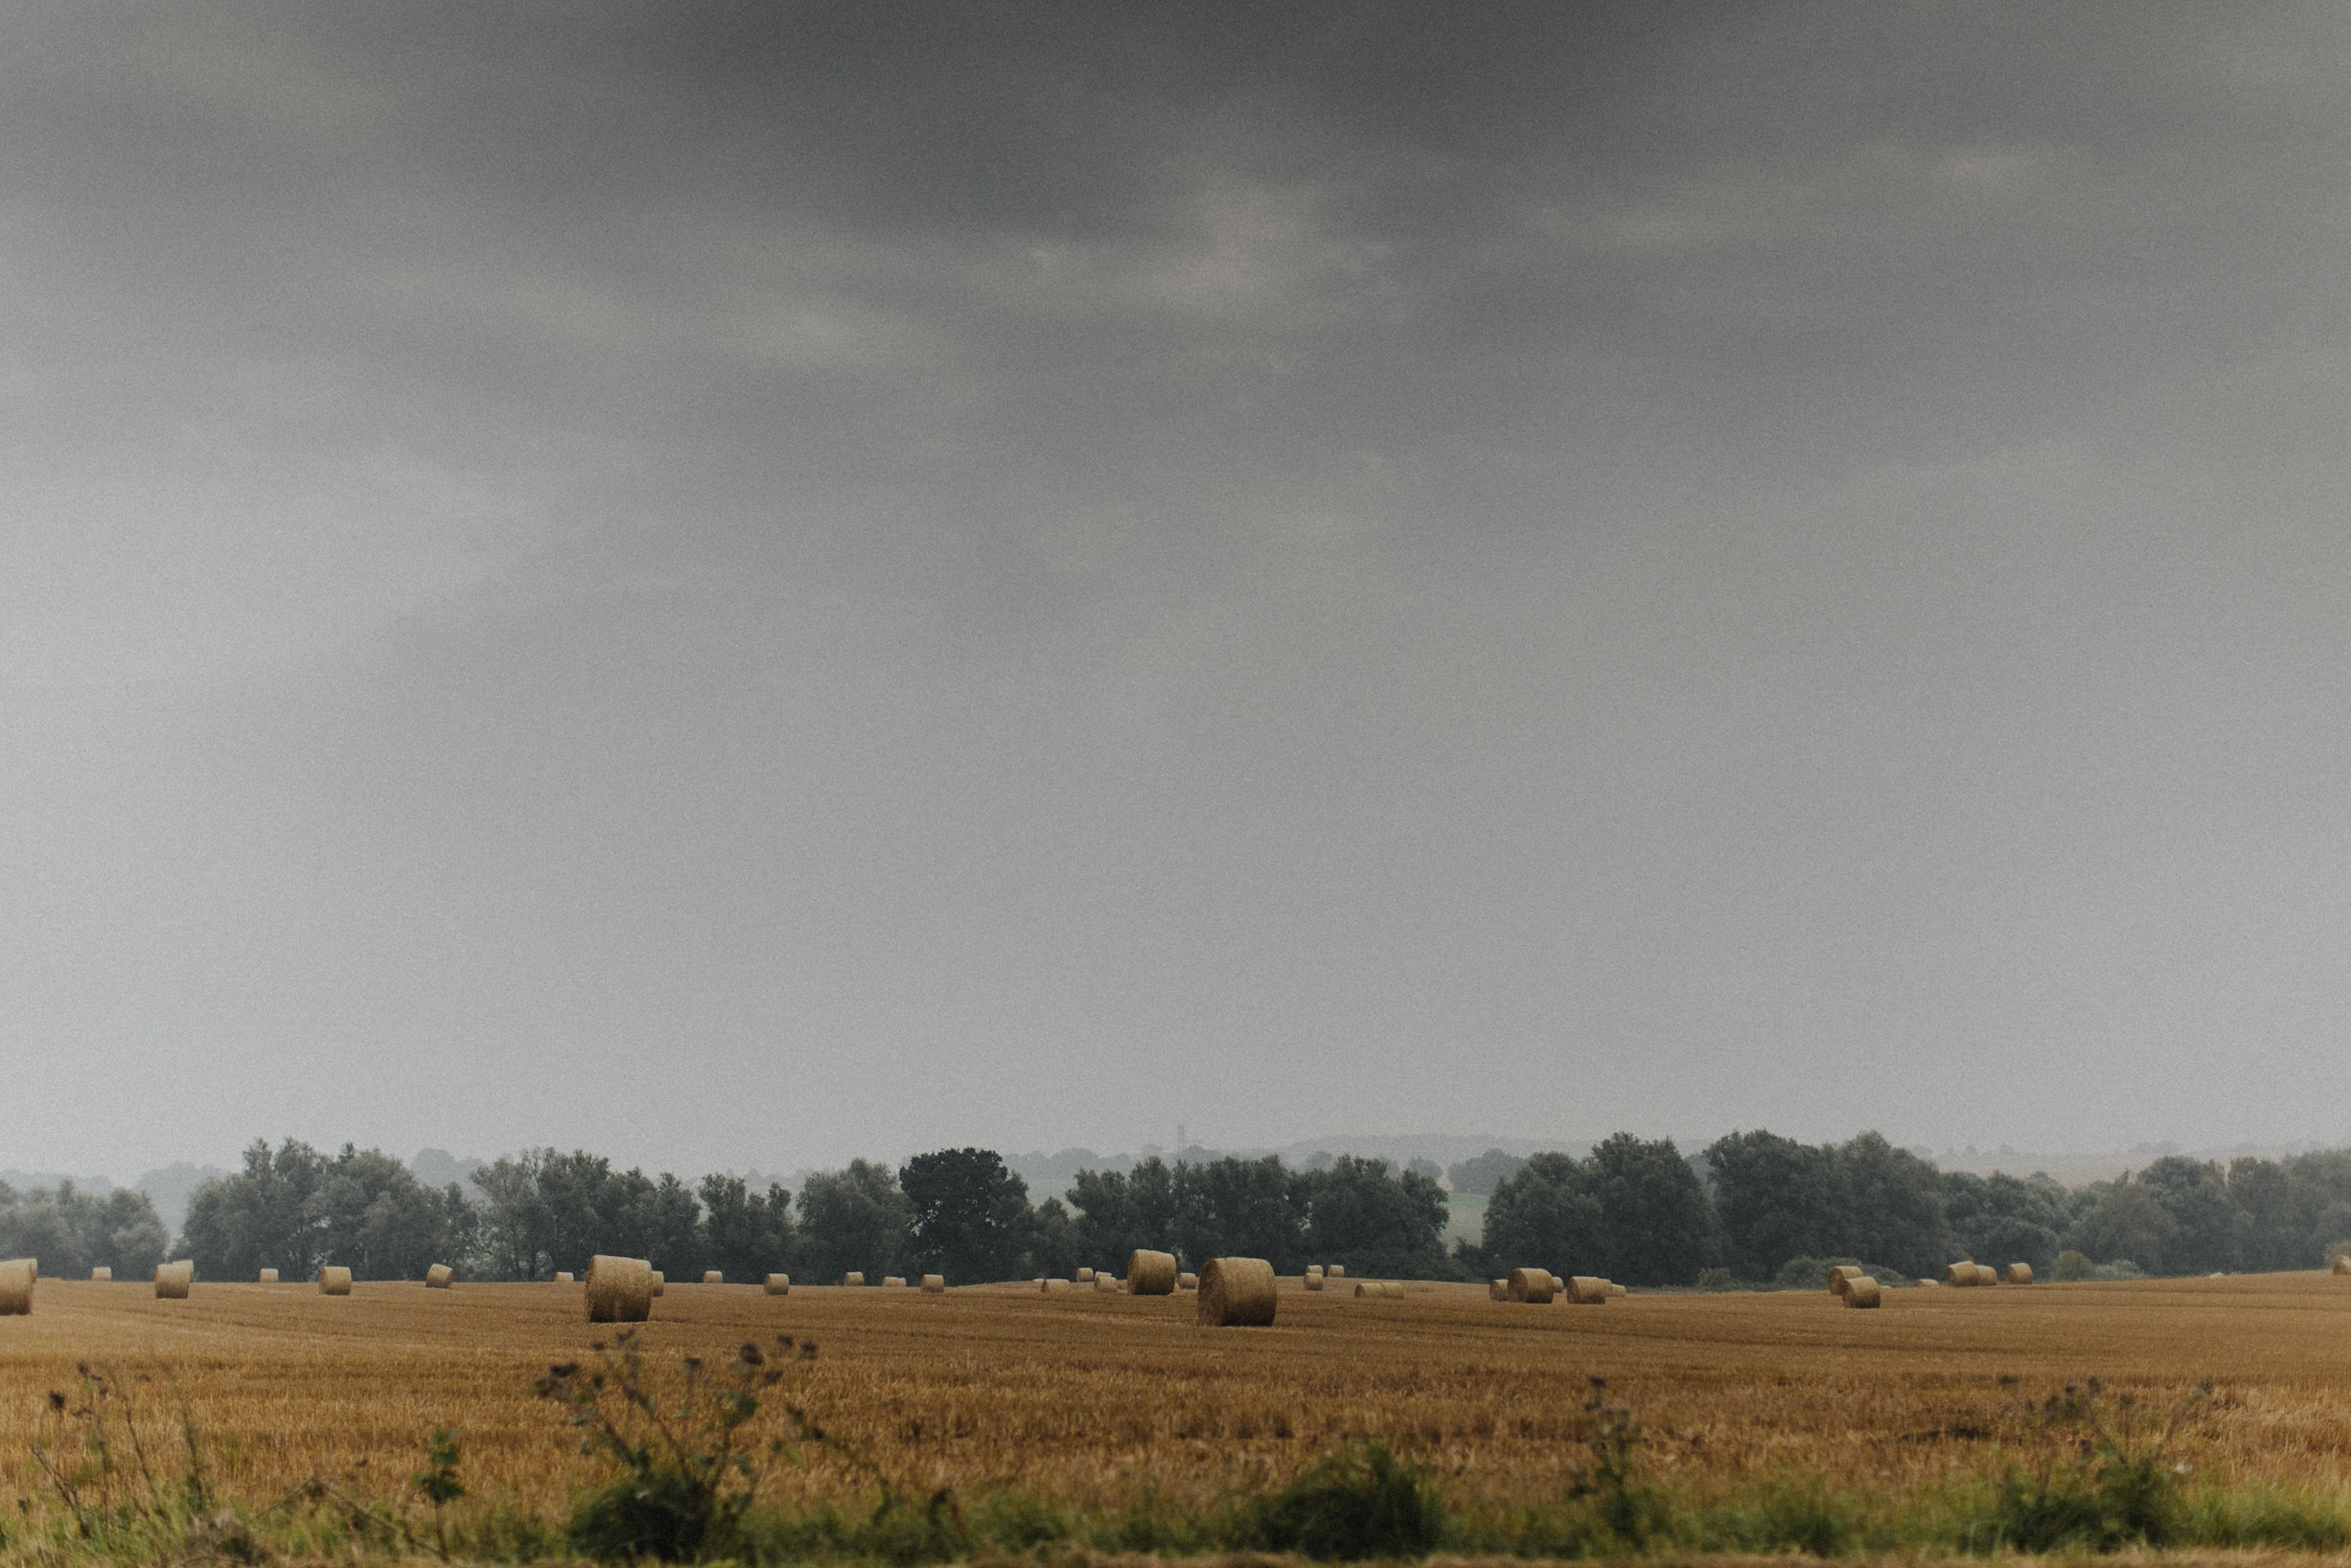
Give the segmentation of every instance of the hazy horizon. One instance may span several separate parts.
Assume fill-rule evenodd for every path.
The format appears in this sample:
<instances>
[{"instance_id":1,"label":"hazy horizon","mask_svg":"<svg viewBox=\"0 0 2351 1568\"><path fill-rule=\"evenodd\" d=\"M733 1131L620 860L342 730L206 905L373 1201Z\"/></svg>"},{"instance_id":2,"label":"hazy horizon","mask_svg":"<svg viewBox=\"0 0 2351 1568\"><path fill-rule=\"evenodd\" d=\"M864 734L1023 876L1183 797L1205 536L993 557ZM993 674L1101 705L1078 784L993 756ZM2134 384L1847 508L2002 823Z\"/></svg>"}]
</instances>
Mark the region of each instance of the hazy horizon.
<instances>
[{"instance_id":1,"label":"hazy horizon","mask_svg":"<svg viewBox=\"0 0 2351 1568\"><path fill-rule=\"evenodd\" d=\"M1698 1143L1729 1129L2026 1150L2351 1144L2351 839L2339 801L2351 760L2351 16L2332 5L2022 5L1080 6L387 3L358 12L197 0L165 6L14 7L0 76L0 1061L11 1110L0 1166L225 1165L256 1134L408 1150L583 1146L653 1168L810 1166L939 1145L1283 1147L1335 1126L1621 1130Z\"/></svg>"}]
</instances>

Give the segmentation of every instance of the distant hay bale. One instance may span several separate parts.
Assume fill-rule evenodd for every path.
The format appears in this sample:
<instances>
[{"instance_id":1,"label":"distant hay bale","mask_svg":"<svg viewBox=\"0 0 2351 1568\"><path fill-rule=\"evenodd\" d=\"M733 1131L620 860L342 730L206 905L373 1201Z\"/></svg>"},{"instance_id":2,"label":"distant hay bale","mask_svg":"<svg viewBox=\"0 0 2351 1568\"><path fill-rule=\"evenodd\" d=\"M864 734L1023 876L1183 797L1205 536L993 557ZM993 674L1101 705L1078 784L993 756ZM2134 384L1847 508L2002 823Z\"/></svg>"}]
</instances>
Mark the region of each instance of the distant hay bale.
<instances>
[{"instance_id":1,"label":"distant hay bale","mask_svg":"<svg viewBox=\"0 0 2351 1568\"><path fill-rule=\"evenodd\" d=\"M1573 1276L1569 1279L1569 1301L1574 1304L1604 1304L1609 1296L1608 1282L1604 1277Z\"/></svg>"},{"instance_id":2,"label":"distant hay bale","mask_svg":"<svg viewBox=\"0 0 2351 1568\"><path fill-rule=\"evenodd\" d=\"M351 1293L352 1281L350 1269L341 1266L322 1266L316 1279L320 1294L331 1296L347 1296Z\"/></svg>"},{"instance_id":3,"label":"distant hay bale","mask_svg":"<svg viewBox=\"0 0 2351 1568\"><path fill-rule=\"evenodd\" d=\"M865 1285L865 1277L862 1271L849 1271L844 1276L842 1283L844 1287L862 1287Z\"/></svg>"},{"instance_id":4,"label":"distant hay bale","mask_svg":"<svg viewBox=\"0 0 2351 1568\"><path fill-rule=\"evenodd\" d=\"M275 1285L280 1282L279 1270L275 1268L262 1268L257 1272L256 1282L265 1285Z\"/></svg>"},{"instance_id":5,"label":"distant hay bale","mask_svg":"<svg viewBox=\"0 0 2351 1568\"><path fill-rule=\"evenodd\" d=\"M1073 1277L1076 1283L1082 1284L1092 1284L1096 1272L1092 1267L1081 1267L1076 1270Z\"/></svg>"},{"instance_id":6,"label":"distant hay bale","mask_svg":"<svg viewBox=\"0 0 2351 1568\"><path fill-rule=\"evenodd\" d=\"M652 1284L652 1295L657 1298L665 1294L665 1275L662 1270L653 1270L650 1273Z\"/></svg>"},{"instance_id":7,"label":"distant hay bale","mask_svg":"<svg viewBox=\"0 0 2351 1568\"><path fill-rule=\"evenodd\" d=\"M1119 1293L1123 1283L1118 1277L1106 1271L1096 1271L1092 1284L1095 1293Z\"/></svg>"},{"instance_id":8,"label":"distant hay bale","mask_svg":"<svg viewBox=\"0 0 2351 1568\"><path fill-rule=\"evenodd\" d=\"M2351 1275L2351 1256L2338 1254L2331 1260L2331 1270L2335 1275Z\"/></svg>"},{"instance_id":9,"label":"distant hay bale","mask_svg":"<svg viewBox=\"0 0 2351 1568\"><path fill-rule=\"evenodd\" d=\"M1612 1297L1624 1297L1629 1294L1628 1287L1612 1281L1608 1282L1607 1289L1608 1294Z\"/></svg>"},{"instance_id":10,"label":"distant hay bale","mask_svg":"<svg viewBox=\"0 0 2351 1568\"><path fill-rule=\"evenodd\" d=\"M0 1260L0 1316L30 1314L32 1309L33 1292L37 1275L37 1263L28 1258Z\"/></svg>"},{"instance_id":11,"label":"distant hay bale","mask_svg":"<svg viewBox=\"0 0 2351 1568\"><path fill-rule=\"evenodd\" d=\"M1177 1274L1177 1288L1179 1291L1196 1291L1198 1286L1198 1276L1195 1273L1187 1271Z\"/></svg>"},{"instance_id":12,"label":"distant hay bale","mask_svg":"<svg viewBox=\"0 0 2351 1568\"><path fill-rule=\"evenodd\" d=\"M597 1254L591 1259L587 1273L585 1291L589 1322L640 1322L649 1321L658 1277L646 1260Z\"/></svg>"},{"instance_id":13,"label":"distant hay bale","mask_svg":"<svg viewBox=\"0 0 2351 1568\"><path fill-rule=\"evenodd\" d=\"M1360 1298L1388 1299L1402 1299L1405 1293L1401 1284L1390 1281L1359 1281L1356 1285L1354 1294Z\"/></svg>"},{"instance_id":14,"label":"distant hay bale","mask_svg":"<svg viewBox=\"0 0 2351 1568\"><path fill-rule=\"evenodd\" d=\"M445 1264L434 1263L427 1269L424 1283L428 1289L449 1289L454 1281L454 1270Z\"/></svg>"},{"instance_id":15,"label":"distant hay bale","mask_svg":"<svg viewBox=\"0 0 2351 1568\"><path fill-rule=\"evenodd\" d=\"M90 1278L93 1282L110 1282L113 1280L110 1266L96 1266L91 1269Z\"/></svg>"},{"instance_id":16,"label":"distant hay bale","mask_svg":"<svg viewBox=\"0 0 2351 1568\"><path fill-rule=\"evenodd\" d=\"M1131 1253L1126 1274L1127 1293L1137 1296L1154 1296L1172 1294L1176 1290L1179 1273L1174 1255L1166 1252L1137 1249Z\"/></svg>"},{"instance_id":17,"label":"distant hay bale","mask_svg":"<svg viewBox=\"0 0 2351 1568\"><path fill-rule=\"evenodd\" d=\"M157 1299L183 1300L189 1297L193 1277L193 1261L185 1260L157 1264L154 1276L154 1291Z\"/></svg>"},{"instance_id":18,"label":"distant hay bale","mask_svg":"<svg viewBox=\"0 0 2351 1568\"><path fill-rule=\"evenodd\" d=\"M576 1282L574 1275L571 1271L557 1271L553 1277L552 1282L560 1285L570 1285ZM272 1274L273 1278L269 1282L274 1282L274 1271L264 1271Z\"/></svg>"},{"instance_id":19,"label":"distant hay bale","mask_svg":"<svg viewBox=\"0 0 2351 1568\"><path fill-rule=\"evenodd\" d=\"M889 1275L884 1277L882 1282L883 1289L904 1289L908 1283L904 1276Z\"/></svg>"},{"instance_id":20,"label":"distant hay bale","mask_svg":"<svg viewBox=\"0 0 2351 1568\"><path fill-rule=\"evenodd\" d=\"M2013 1285L2029 1285L2034 1282L2033 1270L2029 1262L2018 1261L2007 1265L2005 1270L2005 1282Z\"/></svg>"},{"instance_id":21,"label":"distant hay bale","mask_svg":"<svg viewBox=\"0 0 2351 1568\"><path fill-rule=\"evenodd\" d=\"M1978 1263L1973 1266L1976 1277L1976 1284L1980 1287L1992 1287L2001 1283L1999 1270L1989 1265Z\"/></svg>"},{"instance_id":22,"label":"distant hay bale","mask_svg":"<svg viewBox=\"0 0 2351 1568\"><path fill-rule=\"evenodd\" d=\"M1327 1279L1343 1279L1346 1277L1346 1270L1343 1264L1332 1264L1325 1267L1323 1270Z\"/></svg>"},{"instance_id":23,"label":"distant hay bale","mask_svg":"<svg viewBox=\"0 0 2351 1568\"><path fill-rule=\"evenodd\" d=\"M1264 1260L1243 1258L1209 1259L1201 1270L1197 1297L1197 1322L1207 1326L1267 1326L1274 1322L1277 1305L1276 1284L1271 1264Z\"/></svg>"},{"instance_id":24,"label":"distant hay bale","mask_svg":"<svg viewBox=\"0 0 2351 1568\"><path fill-rule=\"evenodd\" d=\"M1303 1270L1304 1276L1321 1278L1325 1272L1323 1266L1317 1264L1308 1264Z\"/></svg>"},{"instance_id":25,"label":"distant hay bale","mask_svg":"<svg viewBox=\"0 0 2351 1568\"><path fill-rule=\"evenodd\" d=\"M1048 1294L1058 1293L1069 1293L1075 1289L1072 1280L1065 1278L1049 1278L1040 1281L1041 1291Z\"/></svg>"},{"instance_id":26,"label":"distant hay bale","mask_svg":"<svg viewBox=\"0 0 2351 1568\"><path fill-rule=\"evenodd\" d=\"M1841 1296L1845 1293L1845 1287L1852 1280L1867 1276L1865 1270L1857 1265L1834 1265L1829 1269L1827 1278L1827 1288L1830 1293Z\"/></svg>"},{"instance_id":27,"label":"distant hay bale","mask_svg":"<svg viewBox=\"0 0 2351 1568\"><path fill-rule=\"evenodd\" d=\"M771 1273L766 1276L763 1288L766 1294L771 1296L789 1296L790 1281L788 1273Z\"/></svg>"},{"instance_id":28,"label":"distant hay bale","mask_svg":"<svg viewBox=\"0 0 2351 1568\"><path fill-rule=\"evenodd\" d=\"M936 1294L943 1294L946 1288L943 1275L935 1273L922 1275L920 1288L923 1293Z\"/></svg>"},{"instance_id":29,"label":"distant hay bale","mask_svg":"<svg viewBox=\"0 0 2351 1568\"><path fill-rule=\"evenodd\" d=\"M1325 1289L1326 1276L1319 1270L1310 1272L1303 1277L1302 1282L1304 1291L1319 1292Z\"/></svg>"},{"instance_id":30,"label":"distant hay bale","mask_svg":"<svg viewBox=\"0 0 2351 1568\"><path fill-rule=\"evenodd\" d=\"M1948 1264L1945 1278L1945 1285L1954 1288L1972 1288L1976 1283L1975 1266L1970 1260Z\"/></svg>"},{"instance_id":31,"label":"distant hay bale","mask_svg":"<svg viewBox=\"0 0 2351 1568\"><path fill-rule=\"evenodd\" d=\"M1552 1276L1547 1269L1513 1268L1506 1278L1507 1297L1510 1301L1530 1304L1551 1304L1556 1293Z\"/></svg>"},{"instance_id":32,"label":"distant hay bale","mask_svg":"<svg viewBox=\"0 0 2351 1568\"><path fill-rule=\"evenodd\" d=\"M1876 1279L1865 1275L1847 1281L1846 1290L1843 1292L1844 1303L1848 1308L1875 1309L1881 1305L1881 1288Z\"/></svg>"},{"instance_id":33,"label":"distant hay bale","mask_svg":"<svg viewBox=\"0 0 2351 1568\"><path fill-rule=\"evenodd\" d=\"M703 1275L702 1283L705 1285L719 1285L725 1282L723 1271L716 1270L708 1270Z\"/></svg>"}]
</instances>

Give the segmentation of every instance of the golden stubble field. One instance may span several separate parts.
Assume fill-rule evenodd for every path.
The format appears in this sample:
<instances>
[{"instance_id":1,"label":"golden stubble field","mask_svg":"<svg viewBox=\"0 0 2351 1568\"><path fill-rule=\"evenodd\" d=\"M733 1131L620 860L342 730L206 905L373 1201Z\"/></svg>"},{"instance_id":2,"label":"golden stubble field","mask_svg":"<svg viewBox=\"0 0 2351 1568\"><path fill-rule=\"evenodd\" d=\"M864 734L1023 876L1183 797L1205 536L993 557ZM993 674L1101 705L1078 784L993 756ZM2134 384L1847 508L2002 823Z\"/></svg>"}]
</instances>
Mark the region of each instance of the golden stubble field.
<instances>
[{"instance_id":1,"label":"golden stubble field","mask_svg":"<svg viewBox=\"0 0 2351 1568\"><path fill-rule=\"evenodd\" d=\"M1291 1475L1337 1440L1374 1434L1432 1467L1459 1502L1556 1497L1583 1468L1593 1376L1646 1425L1651 1474L1707 1489L1788 1472L1903 1489L2011 1462L2033 1440L2029 1406L2068 1383L2098 1377L2110 1392L2166 1405L2202 1379L2214 1385L2179 1450L2210 1479L2341 1483L2351 1441L2351 1280L2299 1274L2115 1284L1888 1292L1879 1312L1846 1311L1826 1293L1635 1296L1597 1307L1490 1303L1480 1286L1413 1285L1403 1301L1307 1294L1285 1280L1278 1325L1262 1331L1196 1327L1190 1297L1042 1296L1009 1286L918 1292L799 1287L779 1299L748 1286L671 1286L643 1341L657 1364L789 1333L820 1346L787 1388L911 1487L1010 1485L1089 1505L1125 1503L1149 1486L1174 1502ZM313 1287L199 1284L188 1301L156 1301L147 1285L42 1281L32 1316L0 1320L0 1473L11 1500L42 1491L28 1453L49 1389L74 1392L78 1360L172 1374L230 1490L264 1499L315 1475L388 1492L417 1468L427 1432L456 1427L474 1489L546 1508L585 1477L556 1407L533 1396L532 1381L551 1361L581 1359L607 1331L587 1325L576 1286L360 1284L350 1298L323 1298ZM823 1462L784 1474L782 1492L839 1488L846 1477Z\"/></svg>"}]
</instances>

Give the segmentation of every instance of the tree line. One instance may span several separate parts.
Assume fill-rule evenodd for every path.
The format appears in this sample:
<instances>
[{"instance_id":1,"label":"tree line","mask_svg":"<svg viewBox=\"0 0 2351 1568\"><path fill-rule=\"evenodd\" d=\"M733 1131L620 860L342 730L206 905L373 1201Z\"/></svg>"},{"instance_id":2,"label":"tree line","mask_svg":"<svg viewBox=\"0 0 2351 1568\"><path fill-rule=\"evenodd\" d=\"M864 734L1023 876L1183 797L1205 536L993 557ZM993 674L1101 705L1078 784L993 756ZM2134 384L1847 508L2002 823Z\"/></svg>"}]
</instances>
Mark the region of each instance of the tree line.
<instances>
[{"instance_id":1,"label":"tree line","mask_svg":"<svg viewBox=\"0 0 2351 1568\"><path fill-rule=\"evenodd\" d=\"M191 1258L206 1279L248 1278L266 1266L292 1280L340 1263L362 1279L415 1278L438 1260L479 1279L547 1280L603 1251L643 1257L675 1279L715 1269L737 1281L785 1270L813 1280L937 1271L958 1282L1070 1274L1081 1265L1118 1268L1136 1247L1172 1251L1188 1266L1221 1253L1264 1257L1285 1273L1315 1260L1370 1276L1482 1279L1524 1263L1653 1286L1809 1281L1818 1259L1854 1258L1897 1277L1933 1277L1958 1258L2068 1268L2173 1274L2314 1267L2351 1239L2351 1150L2221 1164L2170 1155L2112 1180L2070 1188L2048 1177L1948 1172L1874 1133L1816 1145L1761 1131L1733 1133L1687 1156L1670 1141L1616 1134L1583 1154L1485 1155L1449 1172L1454 1190L1489 1192L1480 1238L1447 1248L1447 1193L1432 1171L1351 1155L1301 1171L1272 1156L1142 1162L1126 1170L1081 1170L1066 1191L1040 1200L993 1150L941 1148L892 1166L862 1160L806 1177L797 1193L726 1175L651 1176L584 1151L532 1150L482 1167L465 1184L427 1186L393 1155L348 1145L329 1155L298 1141L250 1145L238 1173L196 1189L175 1249L143 1193L0 1189L0 1255L37 1255L46 1272L78 1273L99 1263L137 1278L171 1252Z\"/></svg>"}]
</instances>

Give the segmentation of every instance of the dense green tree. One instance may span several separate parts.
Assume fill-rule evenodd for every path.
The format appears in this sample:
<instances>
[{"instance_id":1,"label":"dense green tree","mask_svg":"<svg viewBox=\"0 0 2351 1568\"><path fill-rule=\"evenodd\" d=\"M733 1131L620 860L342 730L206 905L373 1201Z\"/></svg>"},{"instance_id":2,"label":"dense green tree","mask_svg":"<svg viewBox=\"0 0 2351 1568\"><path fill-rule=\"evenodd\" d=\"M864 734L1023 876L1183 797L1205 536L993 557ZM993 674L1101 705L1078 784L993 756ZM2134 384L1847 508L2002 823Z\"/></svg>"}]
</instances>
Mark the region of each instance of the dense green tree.
<instances>
[{"instance_id":1,"label":"dense green tree","mask_svg":"<svg viewBox=\"0 0 2351 1568\"><path fill-rule=\"evenodd\" d=\"M1731 1265L1744 1279L1770 1281L1787 1260L1802 1256L1823 1257L1845 1253L1846 1216L1834 1151L1760 1131L1727 1134L1704 1151L1713 1202Z\"/></svg>"},{"instance_id":2,"label":"dense green tree","mask_svg":"<svg viewBox=\"0 0 2351 1568\"><path fill-rule=\"evenodd\" d=\"M2039 1275L2050 1275L2070 1220L2064 1188L2045 1176L2023 1179L1998 1172L1988 1178L1963 1172L1944 1173L1941 1185L1954 1254L1998 1267L2019 1261L2030 1263Z\"/></svg>"},{"instance_id":3,"label":"dense green tree","mask_svg":"<svg viewBox=\"0 0 2351 1568\"><path fill-rule=\"evenodd\" d=\"M214 1280L251 1279L261 1268L276 1268L288 1280L308 1278L326 1258L321 1217L312 1200L326 1181L330 1162L304 1142L287 1138L275 1152L261 1139L246 1149L242 1172L205 1183L192 1192L183 1227L182 1247L201 1277Z\"/></svg>"},{"instance_id":4,"label":"dense green tree","mask_svg":"<svg viewBox=\"0 0 2351 1568\"><path fill-rule=\"evenodd\" d=\"M1032 1218L1031 1242L1029 1268L1032 1276L1070 1279L1088 1254L1081 1237L1079 1224L1060 1198L1049 1197L1038 1206Z\"/></svg>"},{"instance_id":5,"label":"dense green tree","mask_svg":"<svg viewBox=\"0 0 2351 1568\"><path fill-rule=\"evenodd\" d=\"M1307 1177L1306 1249L1318 1262L1343 1264L1352 1273L1411 1278L1446 1278L1453 1273L1443 1250L1442 1234L1449 1214L1443 1189L1425 1172L1409 1168L1392 1177L1385 1160L1344 1155Z\"/></svg>"},{"instance_id":6,"label":"dense green tree","mask_svg":"<svg viewBox=\"0 0 2351 1568\"><path fill-rule=\"evenodd\" d=\"M1280 1273L1295 1272L1303 1268L1310 1176L1286 1170L1278 1155L1254 1159L1228 1156L1200 1164L1182 1162L1176 1168L1178 1254L1193 1267L1216 1255L1264 1258Z\"/></svg>"},{"instance_id":7,"label":"dense green tree","mask_svg":"<svg viewBox=\"0 0 2351 1568\"><path fill-rule=\"evenodd\" d=\"M1131 1172L1081 1170L1066 1196L1079 1212L1074 1222L1081 1260L1095 1267L1123 1266L1133 1249L1141 1249L1176 1252L1180 1247L1175 1174L1162 1158L1154 1155L1137 1164Z\"/></svg>"},{"instance_id":8,"label":"dense green tree","mask_svg":"<svg viewBox=\"0 0 2351 1568\"><path fill-rule=\"evenodd\" d=\"M1700 1270L1712 1265L1719 1249L1719 1229L1702 1185L1670 1139L1646 1141L1621 1133L1604 1140L1583 1163L1583 1187L1600 1213L1599 1243L1593 1267L1587 1270L1624 1283L1649 1286L1693 1283Z\"/></svg>"},{"instance_id":9,"label":"dense green tree","mask_svg":"<svg viewBox=\"0 0 2351 1568\"><path fill-rule=\"evenodd\" d=\"M2105 1188L2095 1207L2076 1221L2064 1239L2065 1247L2077 1249L2100 1264L2127 1260L2150 1272L2161 1271L2180 1227L2147 1185L2126 1179Z\"/></svg>"},{"instance_id":10,"label":"dense green tree","mask_svg":"<svg viewBox=\"0 0 2351 1568\"><path fill-rule=\"evenodd\" d=\"M788 1193L780 1185L771 1183L764 1196L751 1191L743 1177L714 1175L704 1176L697 1189L704 1213L705 1266L722 1270L729 1281L759 1281L769 1273L788 1271L797 1239Z\"/></svg>"},{"instance_id":11,"label":"dense green tree","mask_svg":"<svg viewBox=\"0 0 2351 1568\"><path fill-rule=\"evenodd\" d=\"M2241 1269L2248 1217L2229 1193L2226 1176L2218 1163L2168 1155L2152 1162L2137 1177L2170 1216L2179 1228L2168 1243L2160 1268L2139 1260L2153 1272L2198 1274Z\"/></svg>"},{"instance_id":12,"label":"dense green tree","mask_svg":"<svg viewBox=\"0 0 2351 1568\"><path fill-rule=\"evenodd\" d=\"M967 1147L935 1151L909 1158L899 1171L899 1186L905 1197L915 1269L940 1273L954 1284L1017 1279L1029 1262L1034 1227L1025 1181L1007 1167L997 1151Z\"/></svg>"},{"instance_id":13,"label":"dense green tree","mask_svg":"<svg viewBox=\"0 0 2351 1568\"><path fill-rule=\"evenodd\" d=\"M1457 1195L1478 1196L1490 1195L1501 1182L1515 1175L1524 1163L1520 1157L1510 1155L1499 1147L1491 1147L1481 1155L1455 1164L1447 1173L1451 1191Z\"/></svg>"},{"instance_id":14,"label":"dense green tree","mask_svg":"<svg viewBox=\"0 0 2351 1568\"><path fill-rule=\"evenodd\" d=\"M378 1150L360 1151L348 1143L336 1157L323 1166L303 1208L318 1262L350 1267L360 1280L420 1279L434 1262L463 1261L470 1245L473 1217L455 1187L442 1193L423 1186L401 1161Z\"/></svg>"},{"instance_id":15,"label":"dense green tree","mask_svg":"<svg viewBox=\"0 0 2351 1568\"><path fill-rule=\"evenodd\" d=\"M1530 1156L1515 1174L1498 1184L1485 1208L1481 1249L1489 1266L1499 1272L1519 1267L1539 1267L1560 1272L1587 1272L1581 1260L1600 1259L1610 1243L1606 1219L1583 1165L1564 1153L1544 1152Z\"/></svg>"},{"instance_id":16,"label":"dense green tree","mask_svg":"<svg viewBox=\"0 0 2351 1568\"><path fill-rule=\"evenodd\" d=\"M1913 1278L1938 1275L1949 1256L1950 1241L1938 1172L1931 1164L1870 1130L1837 1147L1834 1163L1842 1220L1837 1232L1842 1253L1897 1269Z\"/></svg>"},{"instance_id":17,"label":"dense green tree","mask_svg":"<svg viewBox=\"0 0 2351 1568\"><path fill-rule=\"evenodd\" d=\"M84 1192L68 1179L53 1189L36 1187L22 1195L0 1182L0 1257L29 1257L37 1260L45 1276L83 1278L92 1267L105 1266L125 1280L145 1276L164 1258L169 1238L146 1193L131 1189L114 1189L102 1197Z\"/></svg>"},{"instance_id":18,"label":"dense green tree","mask_svg":"<svg viewBox=\"0 0 2351 1568\"><path fill-rule=\"evenodd\" d=\"M889 1166L858 1159L841 1171L810 1176L797 1199L804 1270L811 1280L831 1281L849 1271L862 1271L871 1280L905 1270L911 1247L908 1204Z\"/></svg>"}]
</instances>

